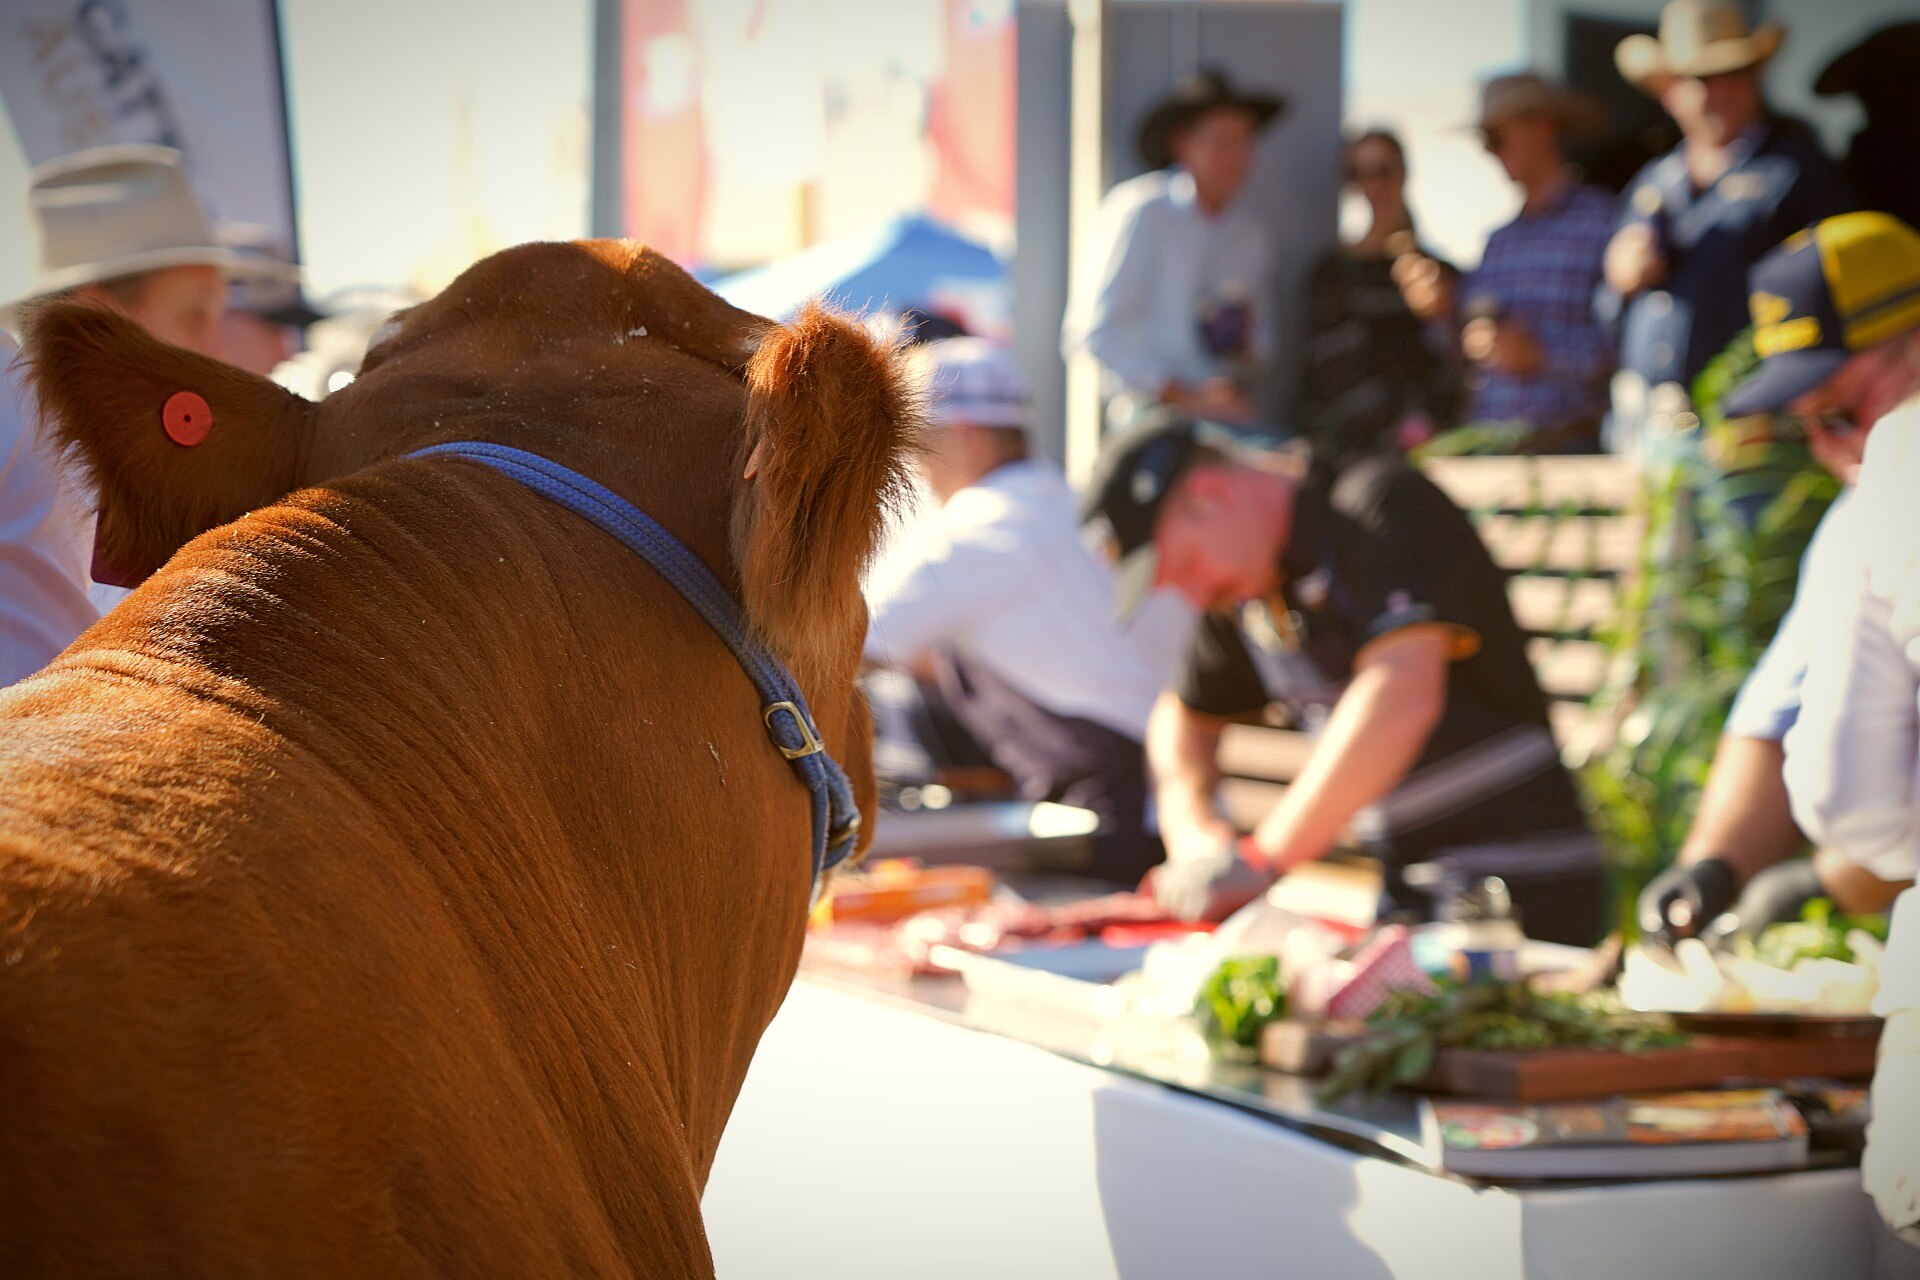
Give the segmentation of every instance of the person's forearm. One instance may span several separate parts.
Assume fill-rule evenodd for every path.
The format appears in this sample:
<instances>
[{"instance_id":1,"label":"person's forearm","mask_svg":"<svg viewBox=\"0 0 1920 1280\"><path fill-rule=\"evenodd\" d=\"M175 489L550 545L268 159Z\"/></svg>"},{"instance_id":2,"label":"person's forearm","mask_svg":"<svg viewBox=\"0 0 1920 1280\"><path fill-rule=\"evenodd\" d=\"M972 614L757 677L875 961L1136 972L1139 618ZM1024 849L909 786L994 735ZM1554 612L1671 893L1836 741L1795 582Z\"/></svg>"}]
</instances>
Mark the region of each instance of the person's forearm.
<instances>
[{"instance_id":1,"label":"person's forearm","mask_svg":"<svg viewBox=\"0 0 1920 1280\"><path fill-rule=\"evenodd\" d=\"M1433 671L1394 663L1375 664L1357 673L1333 711L1306 766L1254 834L1254 847L1279 871L1325 855L1360 809L1388 793L1408 772L1424 748L1445 707L1445 657L1435 655Z\"/></svg>"},{"instance_id":2,"label":"person's forearm","mask_svg":"<svg viewBox=\"0 0 1920 1280\"><path fill-rule=\"evenodd\" d=\"M1146 737L1146 753L1162 827L1166 831L1202 829L1209 826L1227 827L1214 811L1213 800L1218 783L1216 758L1223 723L1190 710L1172 691L1162 692L1149 718Z\"/></svg>"},{"instance_id":3,"label":"person's forearm","mask_svg":"<svg viewBox=\"0 0 1920 1280\"><path fill-rule=\"evenodd\" d=\"M1691 827L1677 858L1684 864L1715 857L1730 866L1737 886L1746 884L1756 873L1796 855L1807 841L1794 820L1783 775L1784 753L1780 743L1756 738L1727 735L1721 739Z\"/></svg>"},{"instance_id":4,"label":"person's forearm","mask_svg":"<svg viewBox=\"0 0 1920 1280\"><path fill-rule=\"evenodd\" d=\"M1823 889L1841 911L1853 914L1874 914L1888 911L1897 897L1914 883L1912 879L1893 881L1884 880L1836 851L1821 849L1814 854L1815 869Z\"/></svg>"}]
</instances>

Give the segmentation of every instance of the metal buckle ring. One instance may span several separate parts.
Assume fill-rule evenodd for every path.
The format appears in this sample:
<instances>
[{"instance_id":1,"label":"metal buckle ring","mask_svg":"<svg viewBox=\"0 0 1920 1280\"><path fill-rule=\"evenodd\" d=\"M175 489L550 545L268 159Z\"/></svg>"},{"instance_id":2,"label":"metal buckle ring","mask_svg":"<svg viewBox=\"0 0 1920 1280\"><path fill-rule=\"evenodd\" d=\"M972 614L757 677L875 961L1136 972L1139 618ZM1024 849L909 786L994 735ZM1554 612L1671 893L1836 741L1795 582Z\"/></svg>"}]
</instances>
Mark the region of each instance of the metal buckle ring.
<instances>
[{"instance_id":1,"label":"metal buckle ring","mask_svg":"<svg viewBox=\"0 0 1920 1280\"><path fill-rule=\"evenodd\" d=\"M806 718L795 703L784 700L767 705L763 711L763 721L775 746L787 760L794 760L821 753L825 750L824 745L814 733ZM791 713L805 744L800 747L788 747L781 743L775 733L773 718L775 714L782 711Z\"/></svg>"}]
</instances>

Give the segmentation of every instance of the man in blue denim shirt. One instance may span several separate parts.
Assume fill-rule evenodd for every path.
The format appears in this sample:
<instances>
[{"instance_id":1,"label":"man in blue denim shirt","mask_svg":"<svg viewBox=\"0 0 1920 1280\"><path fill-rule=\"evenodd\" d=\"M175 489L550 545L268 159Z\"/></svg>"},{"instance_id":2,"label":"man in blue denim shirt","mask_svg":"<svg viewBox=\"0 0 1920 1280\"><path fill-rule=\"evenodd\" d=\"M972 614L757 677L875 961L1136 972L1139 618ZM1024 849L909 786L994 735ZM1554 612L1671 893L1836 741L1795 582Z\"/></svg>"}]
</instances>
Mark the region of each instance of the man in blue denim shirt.
<instances>
[{"instance_id":1,"label":"man in blue denim shirt","mask_svg":"<svg viewBox=\"0 0 1920 1280\"><path fill-rule=\"evenodd\" d=\"M1627 189L1619 228L1607 248L1604 282L1595 299L1601 321L1618 323L1621 375L1615 379L1611 437L1616 451L1636 446L1651 388L1677 382L1683 390L1747 323L1745 275L1759 258L1796 230L1853 206L1847 183L1807 125L1770 114L1762 97L1761 70L1784 38L1780 28L1768 23L1749 34L1739 8L1719 0L1672 0L1663 12L1659 38L1631 36L1615 50L1622 76L1659 100L1684 133L1680 146L1644 167Z\"/></svg>"}]
</instances>

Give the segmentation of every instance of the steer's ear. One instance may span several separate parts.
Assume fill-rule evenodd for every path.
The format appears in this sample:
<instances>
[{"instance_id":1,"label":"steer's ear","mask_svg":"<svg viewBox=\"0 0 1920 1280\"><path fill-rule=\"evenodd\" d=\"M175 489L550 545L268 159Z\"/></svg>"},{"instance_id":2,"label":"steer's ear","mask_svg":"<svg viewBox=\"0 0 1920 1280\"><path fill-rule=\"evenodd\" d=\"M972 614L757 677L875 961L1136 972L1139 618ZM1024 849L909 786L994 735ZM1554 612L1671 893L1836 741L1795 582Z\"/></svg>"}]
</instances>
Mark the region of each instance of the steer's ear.
<instances>
[{"instance_id":1,"label":"steer's ear","mask_svg":"<svg viewBox=\"0 0 1920 1280\"><path fill-rule=\"evenodd\" d=\"M800 670L829 671L859 652L866 619L860 584L889 516L904 506L910 491L908 468L919 444L919 411L891 344L877 340L861 325L810 304L793 323L767 328L744 372L749 390L747 427L740 461L747 483L733 517L747 613L754 624Z\"/></svg>"},{"instance_id":2,"label":"steer's ear","mask_svg":"<svg viewBox=\"0 0 1920 1280\"><path fill-rule=\"evenodd\" d=\"M317 406L263 378L158 341L134 322L99 304L65 301L44 304L30 311L23 324L24 359L51 437L90 475L99 503L94 576L121 585L136 585L160 567L186 540L284 496L296 486Z\"/></svg>"}]
</instances>

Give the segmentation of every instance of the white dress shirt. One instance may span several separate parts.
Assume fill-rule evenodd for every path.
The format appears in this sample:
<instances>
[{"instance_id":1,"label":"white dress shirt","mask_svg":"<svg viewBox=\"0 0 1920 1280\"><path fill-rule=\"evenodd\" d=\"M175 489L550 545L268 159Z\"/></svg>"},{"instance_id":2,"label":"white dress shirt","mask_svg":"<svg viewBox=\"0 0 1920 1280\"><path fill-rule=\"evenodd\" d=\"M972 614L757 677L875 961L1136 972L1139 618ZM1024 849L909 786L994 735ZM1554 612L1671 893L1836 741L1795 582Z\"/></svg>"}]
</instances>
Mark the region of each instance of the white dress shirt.
<instances>
[{"instance_id":1,"label":"white dress shirt","mask_svg":"<svg viewBox=\"0 0 1920 1280\"><path fill-rule=\"evenodd\" d=\"M1897 407L1874 426L1850 515L1841 589L1829 596L1807 673L1800 717L1787 736L1785 773L1796 819L1809 836L1887 880L1912 878L1920 861L1920 509L1920 396ZM1920 1008L1920 896L1910 889L1897 902L1879 1001L1890 1008Z\"/></svg>"},{"instance_id":2,"label":"white dress shirt","mask_svg":"<svg viewBox=\"0 0 1920 1280\"><path fill-rule=\"evenodd\" d=\"M1853 551L1847 525L1851 518L1851 488L1842 490L1819 523L1805 551L1797 577L1794 597L1772 640L1742 686L1723 728L1723 734L1780 743L1799 714L1807 665L1829 609L1827 598L1839 591L1845 565Z\"/></svg>"},{"instance_id":3,"label":"white dress shirt","mask_svg":"<svg viewBox=\"0 0 1920 1280\"><path fill-rule=\"evenodd\" d=\"M910 535L897 540L870 577L867 590L871 620L865 649L870 662L904 666L942 645L994 674L1042 708L1060 716L1094 721L1140 741L1151 705L1172 674L1154 664L1173 661L1158 611L1146 622L1116 623L1112 572L1081 542L1075 499L1062 474L1048 460L1028 459L1001 466L927 513Z\"/></svg>"},{"instance_id":4,"label":"white dress shirt","mask_svg":"<svg viewBox=\"0 0 1920 1280\"><path fill-rule=\"evenodd\" d=\"M0 687L37 672L100 615L88 598L94 524L81 486L58 462L39 435L38 416L15 360L17 347L9 336L0 333Z\"/></svg>"},{"instance_id":5,"label":"white dress shirt","mask_svg":"<svg viewBox=\"0 0 1920 1280\"><path fill-rule=\"evenodd\" d=\"M1244 303L1250 312L1247 358L1259 361L1271 353L1272 246L1267 228L1243 199L1212 216L1199 208L1192 177L1180 169L1149 172L1114 186L1100 207L1093 249L1083 264L1088 274L1076 281L1062 333L1064 353L1090 352L1106 370L1109 394L1128 389L1156 396L1169 381L1196 383L1237 373L1233 363L1210 354L1201 341L1200 319L1222 304Z\"/></svg>"}]
</instances>

